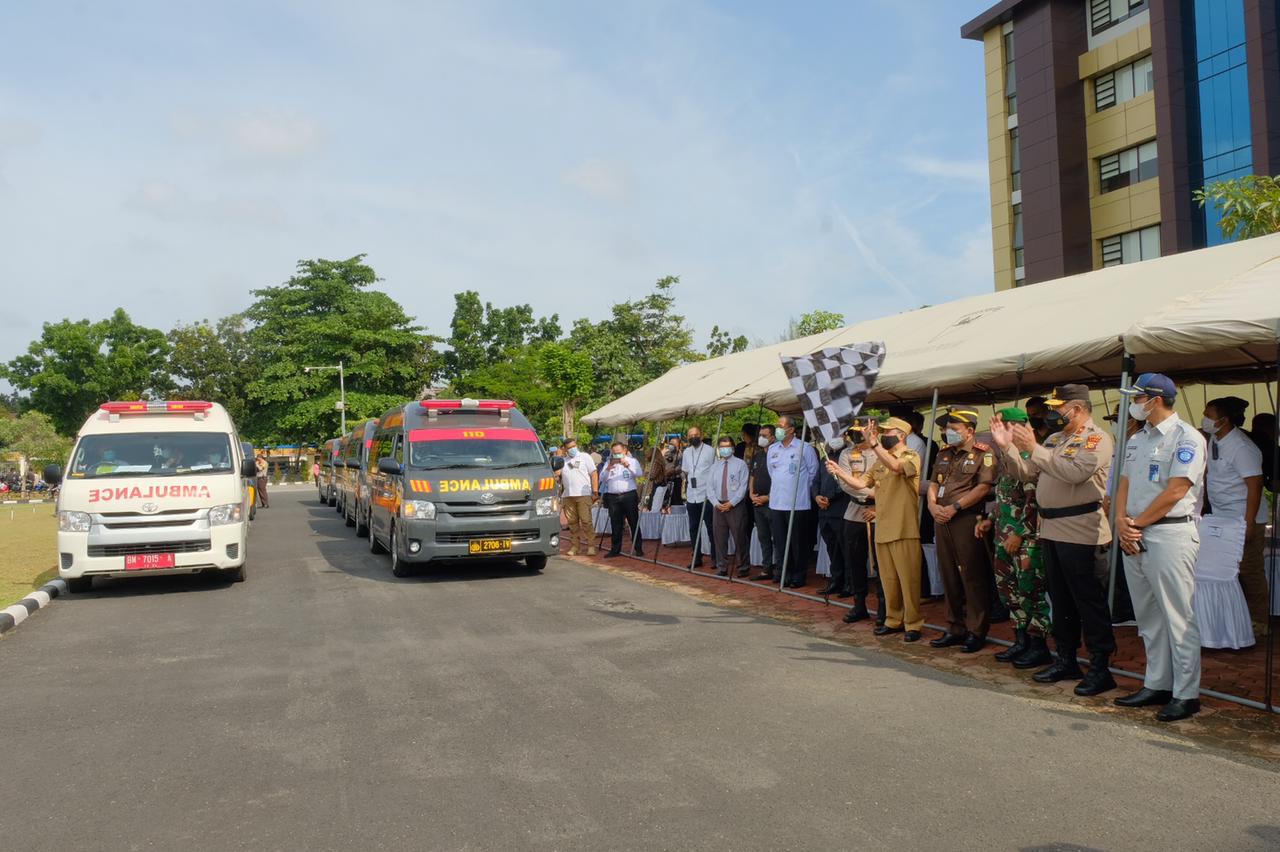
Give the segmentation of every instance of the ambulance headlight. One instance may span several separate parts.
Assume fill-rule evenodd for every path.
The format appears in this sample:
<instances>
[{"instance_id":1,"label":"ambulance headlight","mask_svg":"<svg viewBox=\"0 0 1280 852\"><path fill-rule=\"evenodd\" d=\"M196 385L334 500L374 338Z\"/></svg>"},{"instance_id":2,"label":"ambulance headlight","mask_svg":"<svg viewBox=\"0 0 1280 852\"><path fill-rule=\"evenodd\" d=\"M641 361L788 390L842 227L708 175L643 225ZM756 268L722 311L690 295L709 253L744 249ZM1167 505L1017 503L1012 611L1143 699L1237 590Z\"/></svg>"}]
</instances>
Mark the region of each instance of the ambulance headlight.
<instances>
[{"instance_id":1,"label":"ambulance headlight","mask_svg":"<svg viewBox=\"0 0 1280 852\"><path fill-rule=\"evenodd\" d=\"M73 511L58 511L58 517L59 531L68 532L89 532L91 524L91 519L89 514L83 512Z\"/></svg>"},{"instance_id":2,"label":"ambulance headlight","mask_svg":"<svg viewBox=\"0 0 1280 852\"><path fill-rule=\"evenodd\" d=\"M239 522L242 519L243 509L240 503L219 505L210 509L209 514L209 522L211 526L225 525Z\"/></svg>"},{"instance_id":3,"label":"ambulance headlight","mask_svg":"<svg viewBox=\"0 0 1280 852\"><path fill-rule=\"evenodd\" d=\"M537 516L547 516L559 513L559 501L558 497L552 496L545 496L537 499L535 506L535 512Z\"/></svg>"},{"instance_id":4,"label":"ambulance headlight","mask_svg":"<svg viewBox=\"0 0 1280 852\"><path fill-rule=\"evenodd\" d=\"M402 516L407 519L432 520L436 519L436 506L434 502L426 501L409 500L402 503Z\"/></svg>"}]
</instances>

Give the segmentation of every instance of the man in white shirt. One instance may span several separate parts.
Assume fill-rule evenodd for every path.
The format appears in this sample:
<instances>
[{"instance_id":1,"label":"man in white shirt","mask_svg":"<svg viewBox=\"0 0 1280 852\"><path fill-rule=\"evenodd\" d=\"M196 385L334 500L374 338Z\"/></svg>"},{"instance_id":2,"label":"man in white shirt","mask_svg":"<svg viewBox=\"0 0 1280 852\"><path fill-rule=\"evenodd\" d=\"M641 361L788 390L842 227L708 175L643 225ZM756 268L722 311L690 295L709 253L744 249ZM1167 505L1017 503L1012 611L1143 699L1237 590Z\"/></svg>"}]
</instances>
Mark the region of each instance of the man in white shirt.
<instances>
[{"instance_id":1,"label":"man in white shirt","mask_svg":"<svg viewBox=\"0 0 1280 852\"><path fill-rule=\"evenodd\" d=\"M748 533L746 497L750 472L747 463L734 455L734 443L730 436L721 436L717 446L717 457L711 468L709 482L714 510L712 526L717 575L724 577L730 574L729 539L731 535L735 551L734 558L739 577L747 577L749 573L749 558L750 542Z\"/></svg>"},{"instance_id":2,"label":"man in white shirt","mask_svg":"<svg viewBox=\"0 0 1280 852\"><path fill-rule=\"evenodd\" d=\"M1267 582L1262 559L1268 513L1263 493L1263 454L1256 444L1242 431L1248 401L1234 396L1209 400L1203 413L1202 430L1210 436L1206 480L1208 510L1214 522L1243 526L1243 549L1232 555L1240 567L1239 581L1247 604L1255 637L1266 636L1268 615ZM1228 538L1220 535L1201 539L1201 558L1209 550L1217 547ZM1239 535L1229 537L1238 543Z\"/></svg>"},{"instance_id":3,"label":"man in white shirt","mask_svg":"<svg viewBox=\"0 0 1280 852\"><path fill-rule=\"evenodd\" d=\"M1181 420L1173 408L1178 390L1172 380L1161 374L1141 374L1133 386L1122 392L1130 398L1130 416L1147 424L1129 440L1113 506L1134 611L1146 652L1146 673L1142 690L1115 700L1116 705L1130 707L1164 705L1155 718L1163 722L1187 718L1200 710L1200 636L1193 609L1194 569L1200 543L1194 517L1200 503L1206 466L1206 441L1197 429Z\"/></svg>"},{"instance_id":4,"label":"man in white shirt","mask_svg":"<svg viewBox=\"0 0 1280 852\"><path fill-rule=\"evenodd\" d=\"M580 553L590 556L595 554L594 526L592 522L592 505L599 492L598 473L591 457L578 448L576 440L572 437L566 439L563 444L565 463L559 474L562 488L562 503L568 525L569 551L570 556Z\"/></svg>"},{"instance_id":5,"label":"man in white shirt","mask_svg":"<svg viewBox=\"0 0 1280 852\"><path fill-rule=\"evenodd\" d=\"M808 567L808 556L802 542L811 541L810 530L816 530L813 507L814 487L817 475L818 461L816 450L798 437L795 421L791 416L781 416L775 430L782 439L769 447L767 461L771 482L768 504L770 508L775 557L780 566L781 579L786 587L798 588L804 585Z\"/></svg>"},{"instance_id":6,"label":"man in white shirt","mask_svg":"<svg viewBox=\"0 0 1280 852\"><path fill-rule=\"evenodd\" d=\"M715 449L704 442L699 427L693 426L687 430L687 446L684 451L681 466L685 487L685 496L694 555L692 564L694 568L702 566L701 537L698 532L700 524L705 527L710 543L710 556L714 562L717 553L712 529L711 480L711 469L715 459Z\"/></svg>"},{"instance_id":7,"label":"man in white shirt","mask_svg":"<svg viewBox=\"0 0 1280 852\"><path fill-rule=\"evenodd\" d=\"M624 521L629 526L634 543L634 556L643 557L642 540L639 524L639 501L638 486L642 471L639 461L630 455L626 444L619 441L612 444L610 457L604 465L600 487L610 520L612 540L610 549L604 558L614 558L621 554Z\"/></svg>"}]
</instances>

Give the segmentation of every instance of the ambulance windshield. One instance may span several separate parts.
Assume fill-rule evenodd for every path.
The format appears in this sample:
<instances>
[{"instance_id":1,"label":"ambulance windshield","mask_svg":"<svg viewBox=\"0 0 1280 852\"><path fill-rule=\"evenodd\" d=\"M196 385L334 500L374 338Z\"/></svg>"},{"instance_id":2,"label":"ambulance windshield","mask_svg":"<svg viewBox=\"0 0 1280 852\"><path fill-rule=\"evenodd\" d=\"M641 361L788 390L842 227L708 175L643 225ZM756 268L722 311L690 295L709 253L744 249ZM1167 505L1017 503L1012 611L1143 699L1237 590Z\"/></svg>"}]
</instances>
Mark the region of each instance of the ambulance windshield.
<instances>
[{"instance_id":1,"label":"ambulance windshield","mask_svg":"<svg viewBox=\"0 0 1280 852\"><path fill-rule=\"evenodd\" d=\"M221 434L164 432L86 435L82 438L76 448L68 474L70 478L77 479L130 476L179 476L232 472L233 464L228 437Z\"/></svg>"},{"instance_id":2,"label":"ambulance windshield","mask_svg":"<svg viewBox=\"0 0 1280 852\"><path fill-rule=\"evenodd\" d=\"M489 469L538 466L547 464L547 457L534 432L520 429L481 429L475 430L426 429L411 431L409 446L409 464L411 468L427 470L456 468Z\"/></svg>"}]
</instances>

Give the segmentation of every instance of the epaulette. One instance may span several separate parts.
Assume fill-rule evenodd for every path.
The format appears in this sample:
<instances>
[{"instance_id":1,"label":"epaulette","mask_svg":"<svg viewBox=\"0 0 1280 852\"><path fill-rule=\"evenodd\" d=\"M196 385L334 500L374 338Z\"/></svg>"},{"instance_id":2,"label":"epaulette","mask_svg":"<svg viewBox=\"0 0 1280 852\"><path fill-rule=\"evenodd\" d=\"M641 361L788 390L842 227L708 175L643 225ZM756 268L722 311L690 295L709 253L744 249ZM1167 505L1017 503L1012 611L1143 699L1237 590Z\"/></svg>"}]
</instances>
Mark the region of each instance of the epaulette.
<instances>
[{"instance_id":1,"label":"epaulette","mask_svg":"<svg viewBox=\"0 0 1280 852\"><path fill-rule=\"evenodd\" d=\"M974 442L974 449L985 453L991 451L991 447L984 443L978 442Z\"/></svg>"}]
</instances>

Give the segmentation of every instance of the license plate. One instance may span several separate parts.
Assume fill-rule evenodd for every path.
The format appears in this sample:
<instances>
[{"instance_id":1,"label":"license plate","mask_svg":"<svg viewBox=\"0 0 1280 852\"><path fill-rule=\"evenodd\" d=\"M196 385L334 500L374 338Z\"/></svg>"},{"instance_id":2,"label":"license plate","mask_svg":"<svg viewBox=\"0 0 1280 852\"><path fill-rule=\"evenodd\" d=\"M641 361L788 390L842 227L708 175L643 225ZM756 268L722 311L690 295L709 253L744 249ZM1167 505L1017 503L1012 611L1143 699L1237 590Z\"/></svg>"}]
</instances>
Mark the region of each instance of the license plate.
<instances>
[{"instance_id":1,"label":"license plate","mask_svg":"<svg viewBox=\"0 0 1280 852\"><path fill-rule=\"evenodd\" d=\"M477 555L501 553L507 553L511 551L512 546L511 539L476 539L469 541L468 546L470 555Z\"/></svg>"},{"instance_id":2,"label":"license plate","mask_svg":"<svg viewBox=\"0 0 1280 852\"><path fill-rule=\"evenodd\" d=\"M176 558L174 553L149 553L128 555L124 556L126 570L150 570L172 568L176 566Z\"/></svg>"}]
</instances>

